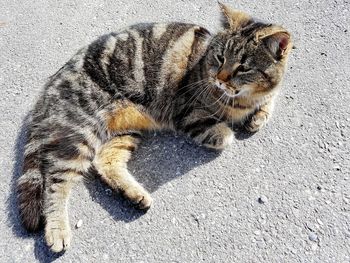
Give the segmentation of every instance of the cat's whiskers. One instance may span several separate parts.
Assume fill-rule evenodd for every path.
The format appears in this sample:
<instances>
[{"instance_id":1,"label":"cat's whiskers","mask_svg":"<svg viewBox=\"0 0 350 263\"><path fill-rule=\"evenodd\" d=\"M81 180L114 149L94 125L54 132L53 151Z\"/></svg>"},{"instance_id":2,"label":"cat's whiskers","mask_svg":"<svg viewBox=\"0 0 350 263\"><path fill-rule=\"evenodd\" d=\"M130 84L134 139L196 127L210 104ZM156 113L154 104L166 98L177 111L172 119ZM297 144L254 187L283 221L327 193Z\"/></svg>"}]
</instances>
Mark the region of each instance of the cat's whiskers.
<instances>
[{"instance_id":1,"label":"cat's whiskers","mask_svg":"<svg viewBox=\"0 0 350 263\"><path fill-rule=\"evenodd\" d=\"M179 88L177 91L178 92L183 90L184 89L188 88L192 89L191 88L199 86L199 85L204 83L208 81L208 78L206 78L201 80L200 80L196 82L194 82ZM181 93L184 94L186 93Z\"/></svg>"},{"instance_id":2,"label":"cat's whiskers","mask_svg":"<svg viewBox=\"0 0 350 263\"><path fill-rule=\"evenodd\" d=\"M207 84L208 85L204 86L203 90L201 90L199 94L195 94L189 99L187 103L189 103L186 105L190 106L189 108L194 105L195 105L195 104L201 96L204 93L208 91L210 86Z\"/></svg>"},{"instance_id":3,"label":"cat's whiskers","mask_svg":"<svg viewBox=\"0 0 350 263\"><path fill-rule=\"evenodd\" d=\"M208 118L213 117L217 115L218 111L219 113L222 108L221 108L219 104L218 110L212 114L211 114L205 117ZM223 93L215 102L214 105L220 101L224 95Z\"/></svg>"},{"instance_id":4,"label":"cat's whiskers","mask_svg":"<svg viewBox=\"0 0 350 263\"><path fill-rule=\"evenodd\" d=\"M194 94L190 97L192 98L188 99L187 104L188 102L190 103L201 94L208 88L206 84L202 84L192 87L187 91L181 94L182 95L186 94L194 90L195 89L199 89L200 86L201 90L200 89L199 93L194 92Z\"/></svg>"},{"instance_id":5,"label":"cat's whiskers","mask_svg":"<svg viewBox=\"0 0 350 263\"><path fill-rule=\"evenodd\" d=\"M221 120L225 113L225 109L228 104L229 100L230 100L229 97L226 97L224 104L222 107L222 113L220 115L219 119Z\"/></svg>"},{"instance_id":6,"label":"cat's whiskers","mask_svg":"<svg viewBox=\"0 0 350 263\"><path fill-rule=\"evenodd\" d=\"M208 108L212 106L213 106L219 102L217 100L215 101L214 102L209 104L210 105L206 105L202 107L199 108L205 109L203 108ZM228 98L225 100L230 100ZM219 97L222 98L222 97L223 96Z\"/></svg>"},{"instance_id":7,"label":"cat's whiskers","mask_svg":"<svg viewBox=\"0 0 350 263\"><path fill-rule=\"evenodd\" d=\"M204 98L208 96L212 88L211 84L207 84L205 87L204 91L200 94L199 95L197 98L197 102L200 98Z\"/></svg>"},{"instance_id":8,"label":"cat's whiskers","mask_svg":"<svg viewBox=\"0 0 350 263\"><path fill-rule=\"evenodd\" d=\"M195 105L200 97L204 94L208 93L210 90L210 86L208 83L199 94L193 94L195 95L191 97L191 98L186 104L187 109L184 114L186 114L188 111L190 109Z\"/></svg>"}]
</instances>

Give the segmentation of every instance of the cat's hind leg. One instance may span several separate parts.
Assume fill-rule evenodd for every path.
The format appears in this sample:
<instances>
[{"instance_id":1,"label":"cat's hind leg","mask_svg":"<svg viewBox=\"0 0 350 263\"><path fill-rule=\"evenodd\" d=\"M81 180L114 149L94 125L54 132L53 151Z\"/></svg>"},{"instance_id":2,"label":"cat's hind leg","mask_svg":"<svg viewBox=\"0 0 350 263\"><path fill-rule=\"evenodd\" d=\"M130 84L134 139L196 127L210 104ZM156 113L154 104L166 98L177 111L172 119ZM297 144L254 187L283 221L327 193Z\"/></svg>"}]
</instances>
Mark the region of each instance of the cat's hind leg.
<instances>
[{"instance_id":1,"label":"cat's hind leg","mask_svg":"<svg viewBox=\"0 0 350 263\"><path fill-rule=\"evenodd\" d=\"M73 171L63 171L52 174L47 178L46 183L47 187L44 194L44 213L46 222L45 229L45 237L47 244L53 252L60 252L67 249L70 245L71 237L71 231L68 216L67 208L69 195L74 184L82 178L82 174Z\"/></svg>"},{"instance_id":2,"label":"cat's hind leg","mask_svg":"<svg viewBox=\"0 0 350 263\"><path fill-rule=\"evenodd\" d=\"M95 150L92 142L87 140L84 135L72 130L68 126L63 129L53 133L51 138L42 146L41 153L41 170L44 180L43 207L43 213L45 220L45 238L48 245L53 252L60 252L67 249L70 245L71 237L71 232L68 215L68 200L72 189L75 184L83 179L85 172L86 174L91 166Z\"/></svg>"},{"instance_id":3,"label":"cat's hind leg","mask_svg":"<svg viewBox=\"0 0 350 263\"><path fill-rule=\"evenodd\" d=\"M146 191L142 185L137 182L127 169L127 163L131 156L131 152L135 150L139 141L139 139L131 135L122 135L124 136L119 136L112 139L101 146L96 155L94 161L94 166L100 175L102 180L110 186L114 190L120 191L124 196L141 209L146 209L150 208L152 201L150 194Z\"/></svg>"}]
</instances>

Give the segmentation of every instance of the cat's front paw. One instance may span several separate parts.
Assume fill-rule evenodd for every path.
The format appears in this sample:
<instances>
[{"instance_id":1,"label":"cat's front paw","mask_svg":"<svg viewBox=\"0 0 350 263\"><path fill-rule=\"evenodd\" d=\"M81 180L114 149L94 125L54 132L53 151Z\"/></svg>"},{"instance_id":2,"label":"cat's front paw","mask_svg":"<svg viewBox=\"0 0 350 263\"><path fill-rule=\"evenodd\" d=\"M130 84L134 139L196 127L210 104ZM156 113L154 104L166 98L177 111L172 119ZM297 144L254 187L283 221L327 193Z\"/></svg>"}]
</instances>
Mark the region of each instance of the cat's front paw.
<instances>
[{"instance_id":1,"label":"cat's front paw","mask_svg":"<svg viewBox=\"0 0 350 263\"><path fill-rule=\"evenodd\" d=\"M265 126L268 120L268 113L264 111L259 111L253 115L251 119L245 126L245 127L248 131L253 133L256 132Z\"/></svg>"},{"instance_id":2,"label":"cat's front paw","mask_svg":"<svg viewBox=\"0 0 350 263\"><path fill-rule=\"evenodd\" d=\"M153 200L149 193L144 189L140 186L131 186L125 190L124 191L123 195L128 199L140 209L144 210L148 210L151 206L153 202Z\"/></svg>"},{"instance_id":3,"label":"cat's front paw","mask_svg":"<svg viewBox=\"0 0 350 263\"><path fill-rule=\"evenodd\" d=\"M194 138L196 142L206 147L218 150L222 150L231 144L232 144L233 140L233 133L231 129L224 123L220 123L218 124L199 135L195 138Z\"/></svg>"},{"instance_id":4,"label":"cat's front paw","mask_svg":"<svg viewBox=\"0 0 350 263\"><path fill-rule=\"evenodd\" d=\"M71 232L69 224L64 220L63 219L61 223L60 220L56 220L58 221L47 222L45 229L45 237L47 245L48 245L53 252L58 253L68 249L70 245L71 239Z\"/></svg>"}]
</instances>

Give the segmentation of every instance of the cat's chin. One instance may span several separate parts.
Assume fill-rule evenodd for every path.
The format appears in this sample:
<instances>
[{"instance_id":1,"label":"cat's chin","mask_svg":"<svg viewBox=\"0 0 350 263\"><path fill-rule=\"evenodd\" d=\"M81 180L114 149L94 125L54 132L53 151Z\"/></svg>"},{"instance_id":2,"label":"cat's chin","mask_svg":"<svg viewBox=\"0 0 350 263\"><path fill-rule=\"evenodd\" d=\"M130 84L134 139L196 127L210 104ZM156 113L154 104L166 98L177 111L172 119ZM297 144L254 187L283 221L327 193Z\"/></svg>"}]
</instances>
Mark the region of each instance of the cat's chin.
<instances>
[{"instance_id":1,"label":"cat's chin","mask_svg":"<svg viewBox=\"0 0 350 263\"><path fill-rule=\"evenodd\" d=\"M242 90L238 91L239 90L233 91L226 89L227 90L223 90L223 92L227 97L232 98L236 98L241 96L242 92Z\"/></svg>"}]
</instances>

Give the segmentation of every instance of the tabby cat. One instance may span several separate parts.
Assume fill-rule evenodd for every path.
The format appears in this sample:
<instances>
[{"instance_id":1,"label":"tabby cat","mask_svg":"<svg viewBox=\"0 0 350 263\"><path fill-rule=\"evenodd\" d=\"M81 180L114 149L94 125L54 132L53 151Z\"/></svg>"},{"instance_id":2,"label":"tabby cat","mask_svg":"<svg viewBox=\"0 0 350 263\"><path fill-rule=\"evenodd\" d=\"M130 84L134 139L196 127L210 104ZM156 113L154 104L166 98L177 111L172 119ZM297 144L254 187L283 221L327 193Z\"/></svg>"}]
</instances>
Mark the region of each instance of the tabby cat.
<instances>
[{"instance_id":1,"label":"tabby cat","mask_svg":"<svg viewBox=\"0 0 350 263\"><path fill-rule=\"evenodd\" d=\"M111 33L103 36L81 50L66 64L50 78L31 114L24 156L23 174L18 180L18 199L22 223L30 231L35 231L44 225L46 243L54 253L68 249L71 241L71 233L67 210L68 198L73 185L93 170L97 172L103 181L113 189L119 191L141 209L148 209L152 203L152 197L133 177L126 167L131 154L136 148L142 132L159 129L173 130L189 136L200 145L221 150L233 141L232 123L240 123L253 133L261 128L269 119L284 71L287 58L292 46L290 34L280 26L256 21L245 13L221 4L223 30L213 35L201 26L182 23L158 23L134 25L118 33Z\"/></svg>"}]
</instances>

